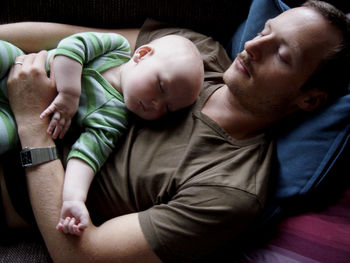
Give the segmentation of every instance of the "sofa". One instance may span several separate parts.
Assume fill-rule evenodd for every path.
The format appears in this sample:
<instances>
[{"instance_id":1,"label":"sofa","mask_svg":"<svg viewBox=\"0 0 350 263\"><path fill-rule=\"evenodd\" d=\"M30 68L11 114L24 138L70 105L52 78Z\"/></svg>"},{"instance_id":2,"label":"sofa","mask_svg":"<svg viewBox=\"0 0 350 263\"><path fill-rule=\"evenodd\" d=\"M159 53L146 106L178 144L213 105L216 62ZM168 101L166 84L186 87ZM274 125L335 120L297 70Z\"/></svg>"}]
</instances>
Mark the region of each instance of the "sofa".
<instances>
[{"instance_id":1,"label":"sofa","mask_svg":"<svg viewBox=\"0 0 350 263\"><path fill-rule=\"evenodd\" d=\"M276 162L277 179L271 187L271 194L267 208L242 243L241 247L235 249L229 244L222 249L222 257L212 258L212 262L315 262L350 262L350 181L347 168L350 160L350 147L348 141L348 125L336 127L342 136L332 154L331 160L326 162L322 155L322 169L317 166L317 173L313 173L306 181L304 177L291 187L289 177L280 179L279 174L289 174L291 169L286 170L286 160L294 165L290 155L296 155L292 150L301 151L290 147L290 140L295 148L304 146L306 141L300 140L295 144L294 136L306 133L302 128L291 135L288 130L282 128L278 135L279 141ZM100 28L127 28L140 27L144 21L148 17L182 27L186 27L211 36L222 44L232 56L236 50L242 48L243 36L247 30L247 18L252 12L252 2L257 5L256 10L267 6L265 1L278 5L282 2L276 0L249 1L217 0L78 0L39 0L35 1L3 0L0 12L0 24L25 21L39 21L63 23ZM13 231L10 236L0 237L0 262L52 262L38 230L28 230L26 231ZM327 0L346 13L350 13L350 1ZM303 0L285 0L278 9L298 6L304 2ZM314 158L321 150L315 149L307 157ZM293 160L299 165L300 159ZM308 185L312 178L312 185Z\"/></svg>"}]
</instances>

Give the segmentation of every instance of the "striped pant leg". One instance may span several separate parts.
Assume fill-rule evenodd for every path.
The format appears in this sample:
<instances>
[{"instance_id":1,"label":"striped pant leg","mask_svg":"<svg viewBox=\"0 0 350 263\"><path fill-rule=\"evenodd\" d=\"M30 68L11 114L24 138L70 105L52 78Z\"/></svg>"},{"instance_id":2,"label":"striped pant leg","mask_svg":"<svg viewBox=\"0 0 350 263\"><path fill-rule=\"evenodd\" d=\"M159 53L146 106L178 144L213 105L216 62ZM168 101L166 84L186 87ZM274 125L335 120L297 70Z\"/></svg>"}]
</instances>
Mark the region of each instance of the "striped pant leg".
<instances>
[{"instance_id":1,"label":"striped pant leg","mask_svg":"<svg viewBox=\"0 0 350 263\"><path fill-rule=\"evenodd\" d=\"M17 56L24 54L20 49L13 45L5 41L0 40L0 154L1 154L16 146L18 142L17 129L14 117L9 105L8 100L7 89L6 85L7 79L7 75Z\"/></svg>"},{"instance_id":2,"label":"striped pant leg","mask_svg":"<svg viewBox=\"0 0 350 263\"><path fill-rule=\"evenodd\" d=\"M19 141L18 139L16 122L11 110L8 104L0 102L0 154L2 154L13 148L18 145Z\"/></svg>"},{"instance_id":3,"label":"striped pant leg","mask_svg":"<svg viewBox=\"0 0 350 263\"><path fill-rule=\"evenodd\" d=\"M17 57L24 54L22 50L10 43L2 40L0 40L0 79L2 79L7 76L9 70L13 64L16 58Z\"/></svg>"}]
</instances>

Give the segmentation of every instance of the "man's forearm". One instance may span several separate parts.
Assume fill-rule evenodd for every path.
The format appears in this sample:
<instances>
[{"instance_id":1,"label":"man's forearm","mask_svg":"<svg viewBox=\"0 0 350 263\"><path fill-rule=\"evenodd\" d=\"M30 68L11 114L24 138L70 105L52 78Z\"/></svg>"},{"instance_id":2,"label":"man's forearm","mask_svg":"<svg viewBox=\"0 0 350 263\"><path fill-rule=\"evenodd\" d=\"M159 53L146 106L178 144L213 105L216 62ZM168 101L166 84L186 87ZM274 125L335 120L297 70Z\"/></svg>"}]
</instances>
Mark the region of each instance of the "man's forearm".
<instances>
[{"instance_id":1,"label":"man's forearm","mask_svg":"<svg viewBox=\"0 0 350 263\"><path fill-rule=\"evenodd\" d=\"M137 29L104 29L85 27L70 25L53 23L39 22L22 22L18 23L6 24L0 25L0 39L5 40L15 45L27 53L37 52L41 50L49 50L55 48L60 40L68 36L76 33L89 31L104 32L113 32L121 34L129 41L132 51L134 50L136 40L139 30Z\"/></svg>"},{"instance_id":2,"label":"man's forearm","mask_svg":"<svg viewBox=\"0 0 350 263\"><path fill-rule=\"evenodd\" d=\"M64 177L64 171L60 160L55 160L44 164L26 169L26 175L29 194L36 221L51 255L55 255L56 253L60 253L59 249L64 249L64 246L58 246L57 243L59 237L55 227L59 219L59 215L62 197L61 193ZM32 118L30 126L25 123L19 123L19 135L22 147L30 147L34 148L41 147L46 147L55 145L51 137L46 133L47 121L38 119L40 118Z\"/></svg>"},{"instance_id":3,"label":"man's forearm","mask_svg":"<svg viewBox=\"0 0 350 263\"><path fill-rule=\"evenodd\" d=\"M69 35L74 33L73 27L69 27L65 25L50 23L24 22L19 23L6 24L0 25L0 39L5 40L15 45L20 48L26 53L39 52L37 51L51 49L56 47L58 42L63 38Z\"/></svg>"},{"instance_id":4,"label":"man's forearm","mask_svg":"<svg viewBox=\"0 0 350 263\"><path fill-rule=\"evenodd\" d=\"M110 262L153 262L160 262L156 255L153 253L144 237L139 223L137 213L111 219L98 228L95 227L91 224L85 229L83 234L79 238L64 234L56 230L56 226L59 220L59 215L61 207L63 180L64 182L64 171L61 163L58 159L30 168L26 168L27 183L31 202L36 221L44 239L45 243L54 262L101 262L105 263ZM29 147L39 147L50 146L53 142L50 136L46 134L46 125L44 120L40 120L32 119L32 125L21 125L20 139L23 144ZM23 129L27 126L29 129Z\"/></svg>"},{"instance_id":5,"label":"man's forearm","mask_svg":"<svg viewBox=\"0 0 350 263\"><path fill-rule=\"evenodd\" d=\"M9 100L13 111L15 115L18 128L18 132L22 147L30 147L35 148L53 146L55 143L47 132L48 119L39 119L40 113L54 97L56 92L53 82L48 78L44 69L46 58L46 53L42 52L37 55L31 55L16 59L23 64L14 65L9 74L8 88ZM55 160L43 164L26 169L26 174L29 193L34 214L39 228L43 236L51 255L55 257L60 254L65 255L63 250L67 250L71 244L72 240L65 240L65 237L56 230L55 227L59 219L59 215L61 204L61 194L64 176L63 166L59 160ZM42 100L38 99L42 96ZM28 88L36 87L32 89Z\"/></svg>"}]
</instances>

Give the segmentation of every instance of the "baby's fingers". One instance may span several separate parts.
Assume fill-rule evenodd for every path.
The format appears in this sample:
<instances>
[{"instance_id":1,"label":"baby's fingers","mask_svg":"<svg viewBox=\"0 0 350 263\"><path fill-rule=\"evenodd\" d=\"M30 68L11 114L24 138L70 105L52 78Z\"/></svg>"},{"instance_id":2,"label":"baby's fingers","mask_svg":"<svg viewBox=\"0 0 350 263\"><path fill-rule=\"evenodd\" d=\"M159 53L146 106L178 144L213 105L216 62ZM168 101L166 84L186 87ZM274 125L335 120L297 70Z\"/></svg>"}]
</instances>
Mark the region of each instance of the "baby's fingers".
<instances>
[{"instance_id":1,"label":"baby's fingers","mask_svg":"<svg viewBox=\"0 0 350 263\"><path fill-rule=\"evenodd\" d=\"M40 114L40 118L43 119L47 117L53 113L55 112L55 107L53 103L52 103Z\"/></svg>"},{"instance_id":2,"label":"baby's fingers","mask_svg":"<svg viewBox=\"0 0 350 263\"><path fill-rule=\"evenodd\" d=\"M64 219L62 217L56 227L56 229L66 234L68 233L67 225L70 220L70 218L68 217Z\"/></svg>"},{"instance_id":3,"label":"baby's fingers","mask_svg":"<svg viewBox=\"0 0 350 263\"><path fill-rule=\"evenodd\" d=\"M59 112L55 112L52 118L47 131L51 136L52 134L52 138L55 139L58 137L61 131L63 126L64 126L65 122L64 118L61 118L61 114Z\"/></svg>"},{"instance_id":4,"label":"baby's fingers","mask_svg":"<svg viewBox=\"0 0 350 263\"><path fill-rule=\"evenodd\" d=\"M68 230L69 234L79 236L83 233L82 232L79 228L77 224L77 220L73 217L70 221L68 225Z\"/></svg>"},{"instance_id":5,"label":"baby's fingers","mask_svg":"<svg viewBox=\"0 0 350 263\"><path fill-rule=\"evenodd\" d=\"M81 235L84 229L82 229L78 226L80 225L74 225L73 227L74 235L78 236L82 236Z\"/></svg>"},{"instance_id":6,"label":"baby's fingers","mask_svg":"<svg viewBox=\"0 0 350 263\"><path fill-rule=\"evenodd\" d=\"M59 112L55 112L49 124L47 131L48 134L52 135L57 125L59 120L60 120L60 114Z\"/></svg>"},{"instance_id":7,"label":"baby's fingers","mask_svg":"<svg viewBox=\"0 0 350 263\"><path fill-rule=\"evenodd\" d=\"M70 217L66 217L63 222L62 225L62 232L65 232L63 233L68 234L69 232L69 224L71 220L71 219Z\"/></svg>"},{"instance_id":8,"label":"baby's fingers","mask_svg":"<svg viewBox=\"0 0 350 263\"><path fill-rule=\"evenodd\" d=\"M85 231L83 230L87 228L87 225L85 224L79 223L77 227L78 230L81 231Z\"/></svg>"},{"instance_id":9,"label":"baby's fingers","mask_svg":"<svg viewBox=\"0 0 350 263\"><path fill-rule=\"evenodd\" d=\"M74 230L75 222L76 224L76 220L73 216L73 218L71 218L69 223L68 225L68 229L69 233L73 235L75 234Z\"/></svg>"},{"instance_id":10,"label":"baby's fingers","mask_svg":"<svg viewBox=\"0 0 350 263\"><path fill-rule=\"evenodd\" d=\"M63 128L60 133L59 138L62 139L65 135L69 128L71 123L71 120L67 120L63 126Z\"/></svg>"},{"instance_id":11,"label":"baby's fingers","mask_svg":"<svg viewBox=\"0 0 350 263\"><path fill-rule=\"evenodd\" d=\"M62 231L63 229L63 223L61 222L59 222L56 227L57 230Z\"/></svg>"},{"instance_id":12,"label":"baby's fingers","mask_svg":"<svg viewBox=\"0 0 350 263\"><path fill-rule=\"evenodd\" d=\"M64 222L65 218L60 218L60 219L56 227L57 230L61 230L62 231L64 224Z\"/></svg>"}]
</instances>

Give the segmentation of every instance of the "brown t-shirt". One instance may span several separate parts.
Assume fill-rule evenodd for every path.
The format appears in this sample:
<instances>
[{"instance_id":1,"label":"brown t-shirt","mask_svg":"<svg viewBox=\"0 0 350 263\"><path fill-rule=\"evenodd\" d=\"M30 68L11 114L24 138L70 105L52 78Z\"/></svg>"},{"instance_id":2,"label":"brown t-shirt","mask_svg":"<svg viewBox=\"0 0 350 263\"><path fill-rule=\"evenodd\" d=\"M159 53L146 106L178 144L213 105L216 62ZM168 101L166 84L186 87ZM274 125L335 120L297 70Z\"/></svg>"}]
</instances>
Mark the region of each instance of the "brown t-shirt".
<instances>
[{"instance_id":1,"label":"brown t-shirt","mask_svg":"<svg viewBox=\"0 0 350 263\"><path fill-rule=\"evenodd\" d=\"M94 221L100 223L110 218L127 213L138 212L141 228L150 246L163 262L189 262L197 260L236 236L249 225L261 210L264 204L272 157L272 144L262 135L246 140L235 140L213 121L200 111L210 95L218 88L222 86L222 72L232 63L223 48L210 38L190 31L164 27L154 22L149 22L144 25L138 39L138 45L145 43L167 34L180 34L191 39L198 47L203 56L206 73L204 87L197 102L189 108L169 115L162 119L154 122L135 121L124 140L95 179L89 192L88 206Z\"/></svg>"}]
</instances>

